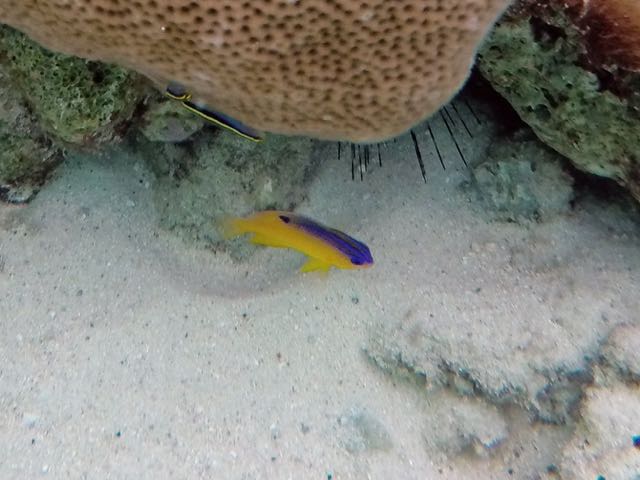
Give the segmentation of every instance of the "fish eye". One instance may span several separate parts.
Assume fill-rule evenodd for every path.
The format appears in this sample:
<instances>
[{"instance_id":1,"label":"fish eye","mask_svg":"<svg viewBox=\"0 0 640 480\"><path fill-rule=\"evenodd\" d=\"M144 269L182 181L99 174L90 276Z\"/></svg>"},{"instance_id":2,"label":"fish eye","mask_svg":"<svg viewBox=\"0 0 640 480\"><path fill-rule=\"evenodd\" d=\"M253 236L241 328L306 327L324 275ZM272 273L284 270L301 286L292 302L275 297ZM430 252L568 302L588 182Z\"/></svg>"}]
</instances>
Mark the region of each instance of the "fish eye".
<instances>
[{"instance_id":1,"label":"fish eye","mask_svg":"<svg viewBox=\"0 0 640 480\"><path fill-rule=\"evenodd\" d=\"M363 263L362 261L358 259L352 258L351 261L352 264L357 265L362 265Z\"/></svg>"},{"instance_id":2,"label":"fish eye","mask_svg":"<svg viewBox=\"0 0 640 480\"><path fill-rule=\"evenodd\" d=\"M290 217L284 215L280 215L279 218L285 223L289 223L290 221Z\"/></svg>"}]
</instances>

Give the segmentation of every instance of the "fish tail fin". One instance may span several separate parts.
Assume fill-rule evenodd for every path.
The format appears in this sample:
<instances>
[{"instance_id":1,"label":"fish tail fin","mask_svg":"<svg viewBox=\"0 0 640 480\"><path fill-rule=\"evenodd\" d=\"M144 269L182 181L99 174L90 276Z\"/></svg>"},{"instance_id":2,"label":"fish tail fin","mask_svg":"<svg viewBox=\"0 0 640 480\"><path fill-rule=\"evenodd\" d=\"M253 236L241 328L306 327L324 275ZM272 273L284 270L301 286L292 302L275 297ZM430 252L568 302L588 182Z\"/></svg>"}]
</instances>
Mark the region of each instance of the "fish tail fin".
<instances>
[{"instance_id":1,"label":"fish tail fin","mask_svg":"<svg viewBox=\"0 0 640 480\"><path fill-rule=\"evenodd\" d=\"M249 232L246 220L238 217L226 216L219 223L218 227L220 233L224 239L228 239L239 236L245 233Z\"/></svg>"}]
</instances>

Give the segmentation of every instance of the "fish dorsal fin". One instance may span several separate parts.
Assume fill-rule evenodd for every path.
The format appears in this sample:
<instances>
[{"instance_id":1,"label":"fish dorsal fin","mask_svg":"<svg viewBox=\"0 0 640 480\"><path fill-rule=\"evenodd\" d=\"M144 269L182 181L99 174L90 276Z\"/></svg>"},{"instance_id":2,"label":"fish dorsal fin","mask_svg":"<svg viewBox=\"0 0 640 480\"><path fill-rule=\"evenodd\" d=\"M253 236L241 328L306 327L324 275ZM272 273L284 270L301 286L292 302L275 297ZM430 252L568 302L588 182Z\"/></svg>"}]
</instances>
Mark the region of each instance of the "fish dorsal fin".
<instances>
[{"instance_id":1,"label":"fish dorsal fin","mask_svg":"<svg viewBox=\"0 0 640 480\"><path fill-rule=\"evenodd\" d=\"M366 245L352 237L341 231L333 228L326 227L327 230L340 239L351 246L356 249L360 249L364 247L366 248Z\"/></svg>"},{"instance_id":2,"label":"fish dorsal fin","mask_svg":"<svg viewBox=\"0 0 640 480\"><path fill-rule=\"evenodd\" d=\"M319 271L328 272L331 266L331 265L327 263L315 258L309 257L305 264L301 268L301 272L306 272Z\"/></svg>"}]
</instances>

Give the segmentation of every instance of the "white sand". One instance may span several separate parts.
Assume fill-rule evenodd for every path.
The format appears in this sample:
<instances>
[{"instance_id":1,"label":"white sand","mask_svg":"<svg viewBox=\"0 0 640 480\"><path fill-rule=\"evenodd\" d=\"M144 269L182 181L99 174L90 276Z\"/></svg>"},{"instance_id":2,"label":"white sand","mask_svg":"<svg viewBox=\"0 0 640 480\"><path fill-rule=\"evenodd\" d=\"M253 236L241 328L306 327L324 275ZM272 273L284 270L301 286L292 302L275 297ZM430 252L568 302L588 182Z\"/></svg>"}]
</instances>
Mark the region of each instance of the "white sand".
<instances>
[{"instance_id":1,"label":"white sand","mask_svg":"<svg viewBox=\"0 0 640 480\"><path fill-rule=\"evenodd\" d=\"M99 158L72 158L28 207L0 206L0 251L5 263L0 279L0 479L50 478L187 479L368 479L546 478L545 466L560 462L560 451L571 435L571 428L528 422L537 394L558 371L583 370L615 324L640 322L640 242L638 224L615 208L591 202L579 205L574 214L529 227L486 222L458 186L467 174L452 152L446 173L425 146L429 178L426 186L420 177L412 146L406 139L384 151L384 167L374 166L364 182L352 183L347 162L338 163L332 147L301 211L368 242L377 264L368 271L333 271L327 276L296 273L303 259L294 253L264 248L245 264L234 264L226 255L191 249L171 234L157 229L151 196L152 178L135 159L118 152ZM363 352L375 350L380 359L395 347L411 366L427 373L426 385L413 385L383 373ZM483 398L460 398L452 390L433 387L429 380L443 375L442 364L465 369L483 390ZM491 406L502 386L525 390L509 408Z\"/></svg>"}]
</instances>

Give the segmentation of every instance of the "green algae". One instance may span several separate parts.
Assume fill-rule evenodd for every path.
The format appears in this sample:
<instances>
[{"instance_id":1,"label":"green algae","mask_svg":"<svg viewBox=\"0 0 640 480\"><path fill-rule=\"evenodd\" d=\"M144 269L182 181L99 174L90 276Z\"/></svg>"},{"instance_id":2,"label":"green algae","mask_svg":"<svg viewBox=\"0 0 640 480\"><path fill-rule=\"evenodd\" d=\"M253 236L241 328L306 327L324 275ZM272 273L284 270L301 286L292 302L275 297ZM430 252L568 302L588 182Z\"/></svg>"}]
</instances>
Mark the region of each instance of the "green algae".
<instances>
[{"instance_id":1,"label":"green algae","mask_svg":"<svg viewBox=\"0 0 640 480\"><path fill-rule=\"evenodd\" d=\"M19 191L19 184L29 188L36 187L41 184L48 172L58 164L62 158L61 150L51 142L43 133L39 127L37 121L19 93L14 88L9 75L4 66L0 63L0 185L3 192L3 198L13 196L7 193L7 189Z\"/></svg>"},{"instance_id":2,"label":"green algae","mask_svg":"<svg viewBox=\"0 0 640 480\"><path fill-rule=\"evenodd\" d=\"M112 140L116 135L113 128L130 117L141 97L139 90L139 77L119 67L89 61L49 51L39 46L24 35L7 27L1 27L0 32L0 61L6 66L14 86L25 99L43 131L57 141L74 144L85 144Z\"/></svg>"},{"instance_id":3,"label":"green algae","mask_svg":"<svg viewBox=\"0 0 640 480\"><path fill-rule=\"evenodd\" d=\"M60 161L59 152L44 139L35 139L25 135L17 135L13 132L9 133L0 122L0 178L0 184L14 184L23 182L32 183L40 183L50 169L54 167Z\"/></svg>"},{"instance_id":4,"label":"green algae","mask_svg":"<svg viewBox=\"0 0 640 480\"><path fill-rule=\"evenodd\" d=\"M508 100L517 112L542 141L572 161L576 167L590 173L613 179L630 189L640 199L640 114L636 104L640 94L634 94L629 98L622 98L605 89L597 76L583 68L580 62L581 53L577 33L567 26L563 26L561 18L557 20L563 35L536 37L528 19L506 21L498 25L489 37L479 53L479 69L499 93Z\"/></svg>"}]
</instances>

